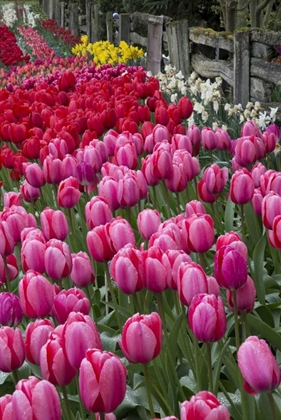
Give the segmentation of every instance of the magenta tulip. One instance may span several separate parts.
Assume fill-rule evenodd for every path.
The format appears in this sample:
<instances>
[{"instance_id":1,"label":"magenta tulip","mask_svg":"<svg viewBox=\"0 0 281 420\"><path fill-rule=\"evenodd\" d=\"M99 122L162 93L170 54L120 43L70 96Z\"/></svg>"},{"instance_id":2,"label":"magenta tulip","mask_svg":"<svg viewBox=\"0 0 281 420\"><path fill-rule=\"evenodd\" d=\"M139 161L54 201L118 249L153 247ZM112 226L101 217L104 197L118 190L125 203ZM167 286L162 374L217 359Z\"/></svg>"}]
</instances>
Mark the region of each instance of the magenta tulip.
<instances>
[{"instance_id":1,"label":"magenta tulip","mask_svg":"<svg viewBox=\"0 0 281 420\"><path fill-rule=\"evenodd\" d=\"M185 262L181 263L178 269L177 284L178 294L181 302L185 305L189 306L194 296L200 293L208 293L208 286L207 277L202 267L198 264L192 261L193 262Z\"/></svg>"},{"instance_id":2,"label":"magenta tulip","mask_svg":"<svg viewBox=\"0 0 281 420\"><path fill-rule=\"evenodd\" d=\"M72 312L68 317L67 321L64 325L63 335L65 344L65 349L67 357L72 367L76 369L79 369L81 361L85 356L87 350L93 348L102 349L102 346L98 330L96 325L90 316L80 313ZM73 346L73 343L79 343L79 346Z\"/></svg>"},{"instance_id":3,"label":"magenta tulip","mask_svg":"<svg viewBox=\"0 0 281 420\"><path fill-rule=\"evenodd\" d=\"M200 391L195 395L191 397L190 401L184 401L180 406L180 420L206 420L210 419L215 420L230 420L230 415L226 407L222 405L219 401L211 392L207 391Z\"/></svg>"},{"instance_id":4,"label":"magenta tulip","mask_svg":"<svg viewBox=\"0 0 281 420\"><path fill-rule=\"evenodd\" d=\"M277 388L281 381L281 373L278 364L265 340L259 338L255 336L249 336L241 345L238 351L238 364L244 380L244 387L247 392L251 394L255 394L265 392L269 392Z\"/></svg>"},{"instance_id":5,"label":"magenta tulip","mask_svg":"<svg viewBox=\"0 0 281 420\"><path fill-rule=\"evenodd\" d=\"M52 314L55 318L59 324L63 324L67 321L68 315L72 312L79 312L85 315L89 315L90 307L90 302L85 293L81 290L77 288L71 288L67 290L62 290L55 296L52 309Z\"/></svg>"},{"instance_id":6,"label":"magenta tulip","mask_svg":"<svg viewBox=\"0 0 281 420\"><path fill-rule=\"evenodd\" d=\"M14 329L8 326L4 326L0 328L0 370L3 372L10 372L21 367L24 361L25 357L25 353L24 342L21 330L18 328Z\"/></svg>"},{"instance_id":7,"label":"magenta tulip","mask_svg":"<svg viewBox=\"0 0 281 420\"><path fill-rule=\"evenodd\" d=\"M203 178L206 184L206 188L209 193L214 194L220 194L223 190L227 181L228 177L228 168L224 167L225 168L221 168L216 164L212 164L211 166L205 169L203 176Z\"/></svg>"},{"instance_id":8,"label":"magenta tulip","mask_svg":"<svg viewBox=\"0 0 281 420\"><path fill-rule=\"evenodd\" d=\"M250 172L245 169L241 169L236 171L232 176L230 183L230 195L231 201L235 203L240 205L245 204L251 201L253 196L254 190L254 183L251 176Z\"/></svg>"},{"instance_id":9,"label":"magenta tulip","mask_svg":"<svg viewBox=\"0 0 281 420\"><path fill-rule=\"evenodd\" d=\"M85 287L95 282L95 273L90 259L87 253L81 251L76 254L71 254L72 262L72 269L70 275L72 282L78 287Z\"/></svg>"},{"instance_id":10,"label":"magenta tulip","mask_svg":"<svg viewBox=\"0 0 281 420\"><path fill-rule=\"evenodd\" d=\"M223 302L220 296L216 297L215 295L203 294L197 294L192 300L188 310L188 321L191 329L197 340L205 343L219 341L224 335L226 331L227 320Z\"/></svg>"},{"instance_id":11,"label":"magenta tulip","mask_svg":"<svg viewBox=\"0 0 281 420\"><path fill-rule=\"evenodd\" d=\"M49 315L52 308L55 294L54 289L51 283L43 276L39 273L33 270L28 270L19 283L18 289L21 306L25 315L31 318L42 317Z\"/></svg>"},{"instance_id":12,"label":"magenta tulip","mask_svg":"<svg viewBox=\"0 0 281 420\"><path fill-rule=\"evenodd\" d=\"M52 385L48 380L41 380L31 375L28 379L21 380L17 383L15 392L13 394L12 404L13 412L13 419L16 420L30 419L43 420L61 420L62 415L59 396L54 385Z\"/></svg>"},{"instance_id":13,"label":"magenta tulip","mask_svg":"<svg viewBox=\"0 0 281 420\"><path fill-rule=\"evenodd\" d=\"M149 315L141 315L137 313L127 320L123 327L121 340L119 340L119 344L124 355L131 363L148 363L159 355L162 347L162 322L160 317L155 311Z\"/></svg>"},{"instance_id":14,"label":"magenta tulip","mask_svg":"<svg viewBox=\"0 0 281 420\"><path fill-rule=\"evenodd\" d=\"M108 202L104 197L95 196L85 205L85 215L87 224L90 230L100 225L104 225L109 222L113 218L111 210Z\"/></svg>"},{"instance_id":15,"label":"magenta tulip","mask_svg":"<svg viewBox=\"0 0 281 420\"><path fill-rule=\"evenodd\" d=\"M247 280L247 261L243 255L238 251L230 246L223 246L215 253L214 267L214 271L215 277L219 285L224 288L237 290L245 284Z\"/></svg>"},{"instance_id":16,"label":"magenta tulip","mask_svg":"<svg viewBox=\"0 0 281 420\"><path fill-rule=\"evenodd\" d=\"M187 241L187 245L190 250L194 252L203 253L209 250L214 243L215 239L214 234L214 222L211 216L207 214L197 215L195 214L182 221L182 229L186 230Z\"/></svg>"},{"instance_id":17,"label":"magenta tulip","mask_svg":"<svg viewBox=\"0 0 281 420\"><path fill-rule=\"evenodd\" d=\"M65 386L69 384L76 375L76 370L70 364L67 358L64 346L64 342L62 332L64 326L60 325L51 332L50 332L48 340L46 342L42 347L40 353L40 359L39 361L41 372L43 379L47 380L51 383L56 386Z\"/></svg>"},{"instance_id":18,"label":"magenta tulip","mask_svg":"<svg viewBox=\"0 0 281 420\"><path fill-rule=\"evenodd\" d=\"M252 311L254 307L256 295L256 290L254 282L250 276L247 276L247 280L245 284L239 289L236 292L236 302L237 306L238 314L244 313L248 313ZM226 292L228 304L231 310L233 311L234 309L233 295L233 291L231 290L227 290Z\"/></svg>"},{"instance_id":19,"label":"magenta tulip","mask_svg":"<svg viewBox=\"0 0 281 420\"><path fill-rule=\"evenodd\" d=\"M60 280L70 275L72 268L72 264L71 253L69 245L65 242L61 241L57 239L50 239L46 244L46 249L44 259L46 272L48 276L55 280Z\"/></svg>"},{"instance_id":20,"label":"magenta tulip","mask_svg":"<svg viewBox=\"0 0 281 420\"><path fill-rule=\"evenodd\" d=\"M23 316L23 312L21 307L19 298L15 294L6 292L0 292L0 324L11 327L16 326L21 323Z\"/></svg>"},{"instance_id":21,"label":"magenta tulip","mask_svg":"<svg viewBox=\"0 0 281 420\"><path fill-rule=\"evenodd\" d=\"M44 236L47 241L51 239L65 240L68 235L69 229L67 220L65 214L60 210L54 210L48 207L47 207L40 213L40 220L41 226Z\"/></svg>"},{"instance_id":22,"label":"magenta tulip","mask_svg":"<svg viewBox=\"0 0 281 420\"><path fill-rule=\"evenodd\" d=\"M96 348L87 351L86 354L81 363L79 377L79 389L83 405L91 412L100 412L109 413L115 410L124 399L126 391L126 381L127 371L120 358L112 353L100 350Z\"/></svg>"},{"instance_id":23,"label":"magenta tulip","mask_svg":"<svg viewBox=\"0 0 281 420\"><path fill-rule=\"evenodd\" d=\"M47 342L50 332L54 329L54 325L52 321L48 319L37 319L37 320L28 324L26 329L25 342L25 347L26 357L29 362L36 365L39 365L40 352L43 345Z\"/></svg>"}]
</instances>

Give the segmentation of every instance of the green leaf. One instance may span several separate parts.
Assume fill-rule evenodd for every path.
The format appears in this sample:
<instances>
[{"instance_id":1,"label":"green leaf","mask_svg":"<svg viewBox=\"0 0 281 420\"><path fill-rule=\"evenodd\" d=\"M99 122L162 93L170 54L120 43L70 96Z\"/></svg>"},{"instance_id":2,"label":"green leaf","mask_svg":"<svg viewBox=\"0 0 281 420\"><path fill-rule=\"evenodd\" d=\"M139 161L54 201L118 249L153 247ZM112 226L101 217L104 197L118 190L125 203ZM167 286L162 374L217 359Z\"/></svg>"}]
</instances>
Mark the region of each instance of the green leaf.
<instances>
[{"instance_id":1,"label":"green leaf","mask_svg":"<svg viewBox=\"0 0 281 420\"><path fill-rule=\"evenodd\" d=\"M234 213L235 207L235 203L232 202L229 197L226 203L225 210L225 230L228 231L232 231L233 229Z\"/></svg>"},{"instance_id":2,"label":"green leaf","mask_svg":"<svg viewBox=\"0 0 281 420\"><path fill-rule=\"evenodd\" d=\"M249 233L252 243L255 244L260 240L262 233L261 227L261 223L257 215L254 211L251 203L248 203L243 206L244 210L245 218Z\"/></svg>"},{"instance_id":3,"label":"green leaf","mask_svg":"<svg viewBox=\"0 0 281 420\"><path fill-rule=\"evenodd\" d=\"M261 304L265 304L265 291L263 275L264 275L264 253L267 242L266 234L265 232L261 238L260 238L255 247L253 254L254 270L254 274L253 278L256 288L257 293L257 297L258 299Z\"/></svg>"},{"instance_id":4,"label":"green leaf","mask_svg":"<svg viewBox=\"0 0 281 420\"><path fill-rule=\"evenodd\" d=\"M7 373L0 371L0 385L2 385L6 380L6 378L10 376L10 373Z\"/></svg>"},{"instance_id":5,"label":"green leaf","mask_svg":"<svg viewBox=\"0 0 281 420\"><path fill-rule=\"evenodd\" d=\"M257 333L263 338L267 340L274 348L280 350L281 352L281 343L280 334L276 332L276 331L263 321L257 317L252 314L247 314L247 319L250 327L254 329L256 333Z\"/></svg>"}]
</instances>

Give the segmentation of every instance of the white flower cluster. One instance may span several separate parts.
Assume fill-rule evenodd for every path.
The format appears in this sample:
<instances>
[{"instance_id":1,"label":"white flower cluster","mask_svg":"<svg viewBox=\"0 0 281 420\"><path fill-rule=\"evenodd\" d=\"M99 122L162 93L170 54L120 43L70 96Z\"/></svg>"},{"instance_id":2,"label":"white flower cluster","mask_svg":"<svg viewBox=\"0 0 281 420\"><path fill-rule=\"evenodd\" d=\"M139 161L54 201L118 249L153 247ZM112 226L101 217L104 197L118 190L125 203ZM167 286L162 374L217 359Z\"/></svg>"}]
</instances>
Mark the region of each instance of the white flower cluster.
<instances>
[{"instance_id":1,"label":"white flower cluster","mask_svg":"<svg viewBox=\"0 0 281 420\"><path fill-rule=\"evenodd\" d=\"M186 82L181 71L177 72L175 68L170 65L165 65L165 73L158 73L156 76L160 83L160 90L170 96L171 103L177 103L178 99L183 95L189 94L192 100L194 108L193 114L188 121L189 126L196 123L198 118L204 124L208 121L210 116L212 119L212 127L215 131L219 126L227 131L226 121L219 121L218 122L220 110L224 110L226 114L226 120L231 116L240 124L248 120L252 120L257 124L260 129L265 129L267 125L274 123L278 108L270 108L269 114L265 111L259 102L249 102L244 110L240 104L234 105L224 102L224 99L221 86L222 84L222 78L218 76L212 84L211 79L203 80L193 71Z\"/></svg>"},{"instance_id":2,"label":"white flower cluster","mask_svg":"<svg viewBox=\"0 0 281 420\"><path fill-rule=\"evenodd\" d=\"M2 22L9 27L12 27L16 23L18 19L16 7L14 3L9 3L7 4L6 4L1 7L2 17ZM31 5L21 5L19 10L21 14L22 22L23 24L33 28L36 26L38 18L40 17L39 14L35 14L32 10L32 9Z\"/></svg>"}]
</instances>

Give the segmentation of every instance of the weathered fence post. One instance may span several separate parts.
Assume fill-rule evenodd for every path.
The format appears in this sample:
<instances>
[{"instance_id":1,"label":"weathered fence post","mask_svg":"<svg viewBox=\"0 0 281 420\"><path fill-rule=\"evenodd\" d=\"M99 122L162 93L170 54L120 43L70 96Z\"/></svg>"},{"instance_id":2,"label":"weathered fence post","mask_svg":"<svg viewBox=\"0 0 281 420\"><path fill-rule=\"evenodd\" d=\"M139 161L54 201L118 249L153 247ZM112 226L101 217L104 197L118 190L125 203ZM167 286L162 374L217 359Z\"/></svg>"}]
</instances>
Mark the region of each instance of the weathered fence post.
<instances>
[{"instance_id":1,"label":"weathered fence post","mask_svg":"<svg viewBox=\"0 0 281 420\"><path fill-rule=\"evenodd\" d=\"M54 15L54 9L55 5L53 4L57 1L55 0L49 0L49 2L48 15L49 19L53 19Z\"/></svg>"},{"instance_id":2,"label":"weathered fence post","mask_svg":"<svg viewBox=\"0 0 281 420\"><path fill-rule=\"evenodd\" d=\"M91 42L95 43L96 42L100 40L100 31L99 24L100 26L99 19L99 6L95 4L93 4L91 10L91 17L92 15L91 21L92 25L91 26Z\"/></svg>"},{"instance_id":3,"label":"weathered fence post","mask_svg":"<svg viewBox=\"0 0 281 420\"><path fill-rule=\"evenodd\" d=\"M92 38L92 24L91 20L92 16L92 10L93 4L91 0L87 0L86 3L86 32L88 39L89 42L91 42Z\"/></svg>"},{"instance_id":4,"label":"weathered fence post","mask_svg":"<svg viewBox=\"0 0 281 420\"><path fill-rule=\"evenodd\" d=\"M249 31L239 31L239 30L234 33L234 90L233 94L234 104L241 104L244 108L249 101L250 97L250 40Z\"/></svg>"},{"instance_id":5,"label":"weathered fence post","mask_svg":"<svg viewBox=\"0 0 281 420\"><path fill-rule=\"evenodd\" d=\"M124 41L128 44L130 44L130 14L120 14L119 17L119 43L120 41Z\"/></svg>"},{"instance_id":6,"label":"weathered fence post","mask_svg":"<svg viewBox=\"0 0 281 420\"><path fill-rule=\"evenodd\" d=\"M148 18L148 29L147 50L147 54L146 67L148 71L150 71L155 75L161 71L162 47L163 25L163 16L152 16Z\"/></svg>"},{"instance_id":7,"label":"weathered fence post","mask_svg":"<svg viewBox=\"0 0 281 420\"><path fill-rule=\"evenodd\" d=\"M61 21L61 3L57 0L53 0L55 1L54 6L54 14L53 16L55 20L56 20L58 25L60 25Z\"/></svg>"},{"instance_id":8,"label":"weathered fence post","mask_svg":"<svg viewBox=\"0 0 281 420\"><path fill-rule=\"evenodd\" d=\"M61 1L60 6L60 26L63 28L65 28L65 2L63 1Z\"/></svg>"},{"instance_id":9,"label":"weathered fence post","mask_svg":"<svg viewBox=\"0 0 281 420\"><path fill-rule=\"evenodd\" d=\"M183 20L176 22L171 22L166 24L166 29L168 41L169 60L172 66L176 68L177 70L181 70L186 79L190 74L190 66L189 43L189 33L188 24L187 20Z\"/></svg>"},{"instance_id":10,"label":"weathered fence post","mask_svg":"<svg viewBox=\"0 0 281 420\"><path fill-rule=\"evenodd\" d=\"M111 44L113 41L113 22L112 11L111 13L110 11L106 13L106 25L107 41L109 41Z\"/></svg>"},{"instance_id":11,"label":"weathered fence post","mask_svg":"<svg viewBox=\"0 0 281 420\"><path fill-rule=\"evenodd\" d=\"M48 15L49 15L49 0L42 0L42 8L44 12Z\"/></svg>"},{"instance_id":12,"label":"weathered fence post","mask_svg":"<svg viewBox=\"0 0 281 420\"><path fill-rule=\"evenodd\" d=\"M78 15L79 17L78 10L78 4L76 3L70 2L69 5L69 25L68 29L72 32L73 35L78 36L79 36L79 22Z\"/></svg>"}]
</instances>

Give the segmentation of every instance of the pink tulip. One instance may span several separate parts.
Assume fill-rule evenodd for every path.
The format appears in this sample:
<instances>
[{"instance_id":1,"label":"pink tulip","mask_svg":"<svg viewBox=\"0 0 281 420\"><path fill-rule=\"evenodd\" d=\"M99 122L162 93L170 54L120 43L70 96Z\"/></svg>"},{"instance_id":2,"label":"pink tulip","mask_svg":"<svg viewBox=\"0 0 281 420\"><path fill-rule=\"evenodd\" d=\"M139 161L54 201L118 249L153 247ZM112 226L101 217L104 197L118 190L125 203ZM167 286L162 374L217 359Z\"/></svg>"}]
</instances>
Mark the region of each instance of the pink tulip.
<instances>
[{"instance_id":1,"label":"pink tulip","mask_svg":"<svg viewBox=\"0 0 281 420\"><path fill-rule=\"evenodd\" d=\"M231 141L232 141L228 133L224 130L218 127L215 132L216 141L217 149L222 150L227 150L229 149L231 145Z\"/></svg>"},{"instance_id":2,"label":"pink tulip","mask_svg":"<svg viewBox=\"0 0 281 420\"><path fill-rule=\"evenodd\" d=\"M143 251L144 280L146 288L151 291L155 293L159 293L163 291L167 288L168 277L172 274L168 272L163 260L162 261L163 253L160 247L156 246L151 246L147 251Z\"/></svg>"},{"instance_id":3,"label":"pink tulip","mask_svg":"<svg viewBox=\"0 0 281 420\"><path fill-rule=\"evenodd\" d=\"M215 277L211 276L207 276L208 294L212 294L216 296L219 296L220 294L220 287Z\"/></svg>"},{"instance_id":4,"label":"pink tulip","mask_svg":"<svg viewBox=\"0 0 281 420\"><path fill-rule=\"evenodd\" d=\"M220 194L223 190L227 181L228 177L228 168L224 167L225 168L220 168L217 164L212 164L211 166L205 169L203 176L203 178L206 184L206 188L209 193L212 194Z\"/></svg>"},{"instance_id":5,"label":"pink tulip","mask_svg":"<svg viewBox=\"0 0 281 420\"><path fill-rule=\"evenodd\" d=\"M12 207L14 205L19 206L22 204L21 201L21 194L19 193L14 192L10 191L11 192L5 192L4 195L4 209L8 207Z\"/></svg>"},{"instance_id":6,"label":"pink tulip","mask_svg":"<svg viewBox=\"0 0 281 420\"><path fill-rule=\"evenodd\" d=\"M255 164L251 171L251 175L254 182L255 189L256 187L257 189L260 185L260 180L261 176L265 173L267 169L266 168L263 164L259 162L260 163Z\"/></svg>"},{"instance_id":7,"label":"pink tulip","mask_svg":"<svg viewBox=\"0 0 281 420\"><path fill-rule=\"evenodd\" d=\"M207 127L203 127L202 131L201 132L202 142L202 146L207 150L213 150L217 147L217 143L216 136L214 132L211 128Z\"/></svg>"},{"instance_id":8,"label":"pink tulip","mask_svg":"<svg viewBox=\"0 0 281 420\"><path fill-rule=\"evenodd\" d=\"M250 202L253 196L254 190L254 184L250 172L245 169L242 169L235 172L232 176L230 184L230 195L231 201L237 204L241 205Z\"/></svg>"},{"instance_id":9,"label":"pink tulip","mask_svg":"<svg viewBox=\"0 0 281 420\"><path fill-rule=\"evenodd\" d=\"M40 166L36 163L26 162L28 163L23 163L23 167L24 175L27 181L32 187L36 188L40 188L45 185L46 182L43 171Z\"/></svg>"},{"instance_id":10,"label":"pink tulip","mask_svg":"<svg viewBox=\"0 0 281 420\"><path fill-rule=\"evenodd\" d=\"M185 215L187 218L192 215L195 214L199 215L202 214L206 214L206 211L204 206L201 201L196 200L192 200L186 204L185 211Z\"/></svg>"},{"instance_id":11,"label":"pink tulip","mask_svg":"<svg viewBox=\"0 0 281 420\"><path fill-rule=\"evenodd\" d=\"M137 180L133 174L131 173L126 173L123 178L118 181L117 192L117 199L120 204L120 208L132 207L136 205L140 200L141 198Z\"/></svg>"},{"instance_id":12,"label":"pink tulip","mask_svg":"<svg viewBox=\"0 0 281 420\"><path fill-rule=\"evenodd\" d=\"M76 370L70 364L67 358L64 346L63 336L62 334L63 326L61 325L50 332L49 337L45 344L42 347L40 353L40 368L43 379L47 380L51 383L56 386L66 386L73 380L76 375Z\"/></svg>"},{"instance_id":13,"label":"pink tulip","mask_svg":"<svg viewBox=\"0 0 281 420\"><path fill-rule=\"evenodd\" d=\"M98 185L98 195L106 200L109 204L110 208L112 211L116 210L121 207L120 206L117 195L118 187L118 181L117 181L111 176L104 176Z\"/></svg>"},{"instance_id":14,"label":"pink tulip","mask_svg":"<svg viewBox=\"0 0 281 420\"><path fill-rule=\"evenodd\" d=\"M77 179L72 176L70 176L59 184L59 186L57 194L57 201L59 205L60 206L64 208L71 208L75 206L78 202L80 198L81 194L79 190L79 183Z\"/></svg>"},{"instance_id":15,"label":"pink tulip","mask_svg":"<svg viewBox=\"0 0 281 420\"><path fill-rule=\"evenodd\" d=\"M216 195L212 194L208 192L206 183L204 179L203 178L198 182L197 186L198 194L200 198L203 202L209 203L213 203L215 202L217 198Z\"/></svg>"},{"instance_id":16,"label":"pink tulip","mask_svg":"<svg viewBox=\"0 0 281 420\"><path fill-rule=\"evenodd\" d=\"M86 354L81 363L79 377L79 389L83 405L91 412L100 412L109 413L115 410L124 399L126 391L126 381L127 371L124 365L121 361L119 357L109 352L99 350L98 348L87 350ZM112 386L108 387L109 381Z\"/></svg>"},{"instance_id":17,"label":"pink tulip","mask_svg":"<svg viewBox=\"0 0 281 420\"><path fill-rule=\"evenodd\" d=\"M21 255L21 262L23 270L27 271L31 269L38 272L42 274L45 272L45 259L44 259L46 247L46 243L36 239L27 239L22 242Z\"/></svg>"},{"instance_id":18,"label":"pink tulip","mask_svg":"<svg viewBox=\"0 0 281 420\"><path fill-rule=\"evenodd\" d=\"M275 193L274 192L270 192L263 198L262 205L262 221L264 226L268 229L272 229L273 225L273 222L276 216L279 216L281 213L281 197Z\"/></svg>"},{"instance_id":19,"label":"pink tulip","mask_svg":"<svg viewBox=\"0 0 281 420\"><path fill-rule=\"evenodd\" d=\"M245 284L239 289L236 292L236 299L238 314L242 313L243 312L248 313L252 311L254 307L256 295L256 290L254 282L250 276L247 276L247 280ZM233 295L233 291L231 290L227 290L226 293L228 304L231 310L233 311L234 309Z\"/></svg>"},{"instance_id":20,"label":"pink tulip","mask_svg":"<svg viewBox=\"0 0 281 420\"><path fill-rule=\"evenodd\" d=\"M9 228L9 231L13 238L16 244L21 241L21 232L24 228L29 227L36 227L36 220L34 216L26 211L24 207L20 206L13 206L5 209L4 210L1 215L1 220L6 222Z\"/></svg>"},{"instance_id":21,"label":"pink tulip","mask_svg":"<svg viewBox=\"0 0 281 420\"><path fill-rule=\"evenodd\" d=\"M188 129L187 134L188 136L191 140L193 147L193 151L192 155L194 156L198 155L199 151L200 151L201 135L200 129L195 125L191 125Z\"/></svg>"},{"instance_id":22,"label":"pink tulip","mask_svg":"<svg viewBox=\"0 0 281 420\"><path fill-rule=\"evenodd\" d=\"M194 252L203 253L209 250L214 243L214 222L211 216L206 214L200 215L196 215L194 214L188 218L183 221L182 225L182 229L186 230L187 241L187 245L190 250Z\"/></svg>"},{"instance_id":23,"label":"pink tulip","mask_svg":"<svg viewBox=\"0 0 281 420\"><path fill-rule=\"evenodd\" d=\"M108 233L115 251L116 252L122 248L129 243L135 245L136 240L135 239L134 232L129 222L121 217L117 217L116 219L112 219L108 224Z\"/></svg>"},{"instance_id":24,"label":"pink tulip","mask_svg":"<svg viewBox=\"0 0 281 420\"><path fill-rule=\"evenodd\" d=\"M247 279L247 261L243 255L238 251L230 246L226 245L227 246L223 246L216 252L214 262L214 271L215 277L219 285L224 288L229 289L235 290L239 289L246 283Z\"/></svg>"},{"instance_id":25,"label":"pink tulip","mask_svg":"<svg viewBox=\"0 0 281 420\"><path fill-rule=\"evenodd\" d=\"M56 158L52 155L48 155L44 160L43 165L43 173L47 183L52 184L56 184L60 183L63 179L63 171L62 162L60 159Z\"/></svg>"},{"instance_id":26,"label":"pink tulip","mask_svg":"<svg viewBox=\"0 0 281 420\"><path fill-rule=\"evenodd\" d=\"M151 209L147 208L138 214L137 221L137 223L138 229L144 239L148 240L151 236L153 233L157 232L158 227L161 223L161 217L159 212L155 209Z\"/></svg>"},{"instance_id":27,"label":"pink tulip","mask_svg":"<svg viewBox=\"0 0 281 420\"><path fill-rule=\"evenodd\" d=\"M11 254L6 257L7 272L5 268L5 263L3 258L0 254L0 285L7 282L7 273L10 281L14 280L17 276L19 271L17 257L13 254Z\"/></svg>"},{"instance_id":28,"label":"pink tulip","mask_svg":"<svg viewBox=\"0 0 281 420\"><path fill-rule=\"evenodd\" d=\"M36 321L28 323L26 330L25 341L25 347L26 357L29 362L36 365L39 365L40 356L40 352L43 345L47 342L50 332L54 329L54 325L52 321L48 319L37 319Z\"/></svg>"},{"instance_id":29,"label":"pink tulip","mask_svg":"<svg viewBox=\"0 0 281 420\"><path fill-rule=\"evenodd\" d=\"M172 171L171 175L167 178L165 180L166 187L167 187L169 191L176 192L180 192L184 191L187 186L188 181L188 177L186 171L186 170L183 164L173 161L172 167Z\"/></svg>"},{"instance_id":30,"label":"pink tulip","mask_svg":"<svg viewBox=\"0 0 281 420\"><path fill-rule=\"evenodd\" d=\"M115 253L115 250L111 238L109 234L109 223L98 226L94 228L88 232L86 238L88 250L91 255L93 259L99 262L103 262L111 260Z\"/></svg>"},{"instance_id":31,"label":"pink tulip","mask_svg":"<svg viewBox=\"0 0 281 420\"><path fill-rule=\"evenodd\" d=\"M174 250L170 249L163 253L162 259L164 266L171 272L171 276L167 276L167 284L168 288L175 290L177 290L177 284L178 270L181 263L186 262L190 263L192 261L191 257L182 250Z\"/></svg>"},{"instance_id":32,"label":"pink tulip","mask_svg":"<svg viewBox=\"0 0 281 420\"><path fill-rule=\"evenodd\" d=\"M281 373L278 364L265 340L259 338L255 336L249 336L241 345L238 351L238 364L244 380L244 387L246 391L251 394L255 394L265 392L269 392L277 388L281 381Z\"/></svg>"},{"instance_id":33,"label":"pink tulip","mask_svg":"<svg viewBox=\"0 0 281 420\"><path fill-rule=\"evenodd\" d=\"M220 296L216 297L215 295L203 294L197 294L192 300L188 310L188 321L191 329L197 340L204 342L213 342L218 341L222 338L226 331L226 327L227 321L223 302Z\"/></svg>"},{"instance_id":34,"label":"pink tulip","mask_svg":"<svg viewBox=\"0 0 281 420\"><path fill-rule=\"evenodd\" d=\"M99 225L104 225L109 222L113 218L111 210L108 201L103 197L95 196L85 205L85 215L87 224L90 230Z\"/></svg>"},{"instance_id":35,"label":"pink tulip","mask_svg":"<svg viewBox=\"0 0 281 420\"><path fill-rule=\"evenodd\" d=\"M59 324L63 324L66 322L68 315L72 312L79 312L85 315L89 315L90 307L90 302L86 295L82 290L75 288L71 288L67 290L62 290L55 296L52 310L52 314L55 318Z\"/></svg>"},{"instance_id":36,"label":"pink tulip","mask_svg":"<svg viewBox=\"0 0 281 420\"><path fill-rule=\"evenodd\" d=\"M155 311L149 315L141 315L138 313L129 318L124 325L122 332L121 340L119 340L119 345L123 353L130 363L148 363L159 355L162 347L162 324L160 316Z\"/></svg>"},{"instance_id":37,"label":"pink tulip","mask_svg":"<svg viewBox=\"0 0 281 420\"><path fill-rule=\"evenodd\" d=\"M72 282L78 287L85 287L95 282L95 272L89 257L85 252L80 251L76 254L71 254L72 262L72 269L70 275Z\"/></svg>"},{"instance_id":38,"label":"pink tulip","mask_svg":"<svg viewBox=\"0 0 281 420\"><path fill-rule=\"evenodd\" d=\"M170 151L162 148L159 148L159 149L153 152L152 159L152 172L154 177L160 180L166 179L170 177L171 177L173 169L172 160L172 155Z\"/></svg>"},{"instance_id":39,"label":"pink tulip","mask_svg":"<svg viewBox=\"0 0 281 420\"><path fill-rule=\"evenodd\" d=\"M20 301L24 314L30 318L43 317L49 315L52 307L55 293L52 284L44 277L39 273L33 270L28 270L21 280L20 280L18 288Z\"/></svg>"},{"instance_id":40,"label":"pink tulip","mask_svg":"<svg viewBox=\"0 0 281 420\"><path fill-rule=\"evenodd\" d=\"M210 419L215 420L230 420L230 415L226 407L222 405L219 401L211 392L207 391L200 391L195 395L191 397L190 401L186 401L180 404L180 420L206 420Z\"/></svg>"},{"instance_id":41,"label":"pink tulip","mask_svg":"<svg viewBox=\"0 0 281 420\"><path fill-rule=\"evenodd\" d=\"M252 206L255 212L258 216L262 216L262 205L263 199L264 197L262 196L260 188L255 188L251 203L252 203Z\"/></svg>"},{"instance_id":42,"label":"pink tulip","mask_svg":"<svg viewBox=\"0 0 281 420\"><path fill-rule=\"evenodd\" d=\"M178 269L177 284L178 294L180 299L183 304L189 306L194 296L200 293L208 293L208 286L207 277L202 267L198 264L192 261L193 262L185 262L181 263Z\"/></svg>"},{"instance_id":43,"label":"pink tulip","mask_svg":"<svg viewBox=\"0 0 281 420\"><path fill-rule=\"evenodd\" d=\"M12 395L10 394L6 394L0 398L0 418L4 420L13 420L12 403Z\"/></svg>"},{"instance_id":44,"label":"pink tulip","mask_svg":"<svg viewBox=\"0 0 281 420\"><path fill-rule=\"evenodd\" d=\"M247 260L248 256L248 251L247 247L243 241L242 240L240 236L237 232L230 231L223 234L225 235L221 235L217 238L216 247L216 251L217 251L224 246L228 245L239 252L244 256L245 260Z\"/></svg>"},{"instance_id":45,"label":"pink tulip","mask_svg":"<svg viewBox=\"0 0 281 420\"><path fill-rule=\"evenodd\" d=\"M4 326L0 328L0 355L1 353L0 362L0 370L3 372L10 372L21 367L24 361L25 357L25 353L24 342L21 330L18 328L14 329L8 326Z\"/></svg>"},{"instance_id":46,"label":"pink tulip","mask_svg":"<svg viewBox=\"0 0 281 420\"><path fill-rule=\"evenodd\" d=\"M70 313L66 322L64 325L63 336L66 354L69 361L72 367L76 369L79 369L81 361L85 356L87 350L93 348L102 349L102 346L98 330L95 323L90 316L79 313L73 312ZM73 342L79 343L79 346L73 346Z\"/></svg>"},{"instance_id":47,"label":"pink tulip","mask_svg":"<svg viewBox=\"0 0 281 420\"><path fill-rule=\"evenodd\" d=\"M144 271L142 254L133 244L129 244L119 250L114 256L110 264L110 272L113 279L117 284L120 289L124 292L122 293L131 294L141 290L144 286Z\"/></svg>"},{"instance_id":48,"label":"pink tulip","mask_svg":"<svg viewBox=\"0 0 281 420\"><path fill-rule=\"evenodd\" d=\"M20 192L23 199L25 201L28 203L34 202L38 200L41 194L41 193L39 188L32 187L25 179L23 183L23 184L20 185Z\"/></svg>"},{"instance_id":49,"label":"pink tulip","mask_svg":"<svg viewBox=\"0 0 281 420\"><path fill-rule=\"evenodd\" d=\"M148 155L144 158L142 158L141 164L142 162L141 170L149 186L154 186L160 183L160 179L158 179L154 176L153 171L153 163L152 159L153 159L152 155Z\"/></svg>"},{"instance_id":50,"label":"pink tulip","mask_svg":"<svg viewBox=\"0 0 281 420\"><path fill-rule=\"evenodd\" d=\"M11 327L16 326L21 323L23 316L23 312L21 307L19 298L15 294L6 292L0 292L0 324Z\"/></svg>"},{"instance_id":51,"label":"pink tulip","mask_svg":"<svg viewBox=\"0 0 281 420\"><path fill-rule=\"evenodd\" d=\"M49 381L41 380L31 375L28 379L21 380L17 383L15 391L12 398L13 418L15 420L29 419L44 420L61 420L62 415L59 396L54 385L52 385ZM22 416L24 412L25 417Z\"/></svg>"},{"instance_id":52,"label":"pink tulip","mask_svg":"<svg viewBox=\"0 0 281 420\"><path fill-rule=\"evenodd\" d=\"M40 214L40 220L41 226L44 236L47 241L51 239L65 240L68 235L69 229L67 220L65 214L60 210L54 210L48 207L46 207Z\"/></svg>"},{"instance_id":53,"label":"pink tulip","mask_svg":"<svg viewBox=\"0 0 281 420\"><path fill-rule=\"evenodd\" d=\"M54 280L60 280L70 275L72 268L72 262L70 249L69 245L65 242L61 241L57 239L50 239L46 244L46 249L44 258L45 262L46 273Z\"/></svg>"}]
</instances>

